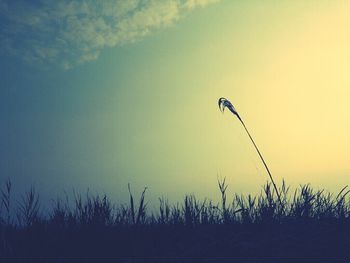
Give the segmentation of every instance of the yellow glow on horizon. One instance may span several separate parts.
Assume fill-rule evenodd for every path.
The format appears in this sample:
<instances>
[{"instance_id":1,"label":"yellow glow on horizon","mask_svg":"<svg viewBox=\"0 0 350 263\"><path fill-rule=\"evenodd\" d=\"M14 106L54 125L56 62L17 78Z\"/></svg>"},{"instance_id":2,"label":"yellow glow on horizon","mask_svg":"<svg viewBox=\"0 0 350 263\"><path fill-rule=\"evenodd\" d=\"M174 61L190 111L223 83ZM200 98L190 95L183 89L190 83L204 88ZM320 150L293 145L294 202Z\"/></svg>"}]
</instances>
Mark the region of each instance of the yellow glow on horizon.
<instances>
[{"instance_id":1,"label":"yellow glow on horizon","mask_svg":"<svg viewBox=\"0 0 350 263\"><path fill-rule=\"evenodd\" d=\"M350 108L350 19L348 15L350 8L350 3L315 10L307 15L302 22L282 33L266 49L271 51L265 57L263 65L259 70L255 70L246 84L249 91L246 96L254 99L247 101L246 111L249 118L249 122L258 123L254 128L255 133L260 133L258 142L262 141L265 151L276 175L284 175L294 181L301 182L328 180L322 176L329 176L333 174L350 172L349 162L350 148L350 121L349 116ZM226 83L221 84L232 88L235 84L228 78Z\"/></svg>"},{"instance_id":2,"label":"yellow glow on horizon","mask_svg":"<svg viewBox=\"0 0 350 263\"><path fill-rule=\"evenodd\" d=\"M135 127L126 132L133 140L126 146L123 141L119 146L123 149L123 155L120 159L118 169L123 169L131 174L146 174L138 178L140 184L158 186L157 192L164 188L167 196L182 191L212 197L216 194L216 176L226 176L232 191L256 192L268 178L260 160L238 121L227 112L222 116L217 105L217 99L224 96L231 101L245 121L267 162L276 181L280 182L282 178L294 185L309 183L335 191L346 184L350 168L348 160L350 153L350 55L350 18L350 3L341 2L315 1L300 2L290 1L276 3L272 1L260 2L255 1L237 2L226 1L221 5L203 10L200 17L192 17L175 28L155 39L159 46L157 56L147 55L142 59L147 66L132 84L140 88L124 98L127 102L131 97L137 107L134 115L119 111L120 117L128 116L128 121L132 120ZM217 15L217 20L208 22L205 18ZM144 85L149 85L150 89L144 89Z\"/></svg>"}]
</instances>

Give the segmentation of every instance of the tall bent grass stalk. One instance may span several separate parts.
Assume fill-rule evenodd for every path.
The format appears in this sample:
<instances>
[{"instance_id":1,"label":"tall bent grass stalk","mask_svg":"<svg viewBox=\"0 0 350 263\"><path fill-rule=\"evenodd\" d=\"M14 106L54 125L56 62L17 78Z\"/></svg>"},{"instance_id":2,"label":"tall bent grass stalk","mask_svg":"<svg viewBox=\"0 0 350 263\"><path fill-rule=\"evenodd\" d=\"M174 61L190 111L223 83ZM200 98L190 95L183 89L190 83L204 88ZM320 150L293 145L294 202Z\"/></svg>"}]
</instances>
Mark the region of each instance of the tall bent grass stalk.
<instances>
[{"instance_id":1,"label":"tall bent grass stalk","mask_svg":"<svg viewBox=\"0 0 350 263\"><path fill-rule=\"evenodd\" d=\"M220 98L218 102L219 107L222 112L224 112L224 109L227 108L235 115L236 115L239 120L243 126L250 139L254 146L258 154L264 165L272 183L277 195L279 202L283 211L283 205L279 192L273 178L271 173L263 157L254 140L250 134L245 124L240 116L230 101L225 98Z\"/></svg>"}]
</instances>

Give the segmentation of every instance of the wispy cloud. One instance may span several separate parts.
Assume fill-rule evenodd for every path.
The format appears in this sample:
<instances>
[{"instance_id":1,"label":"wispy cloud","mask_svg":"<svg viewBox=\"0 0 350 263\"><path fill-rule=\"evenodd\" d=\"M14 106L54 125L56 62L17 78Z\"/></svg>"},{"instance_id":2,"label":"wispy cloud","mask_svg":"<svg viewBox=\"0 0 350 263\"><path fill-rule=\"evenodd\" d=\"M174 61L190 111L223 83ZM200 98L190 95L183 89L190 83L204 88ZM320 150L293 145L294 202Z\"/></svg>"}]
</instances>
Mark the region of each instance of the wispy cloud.
<instances>
[{"instance_id":1,"label":"wispy cloud","mask_svg":"<svg viewBox=\"0 0 350 263\"><path fill-rule=\"evenodd\" d=\"M67 1L46 0L26 1L0 0L0 42L1 52L19 57L26 61L46 64L59 65L66 69L85 62L97 59L102 49L136 41L141 39L156 29L167 27L173 24L185 14L198 7L202 7L220 0L73 0Z\"/></svg>"}]
</instances>

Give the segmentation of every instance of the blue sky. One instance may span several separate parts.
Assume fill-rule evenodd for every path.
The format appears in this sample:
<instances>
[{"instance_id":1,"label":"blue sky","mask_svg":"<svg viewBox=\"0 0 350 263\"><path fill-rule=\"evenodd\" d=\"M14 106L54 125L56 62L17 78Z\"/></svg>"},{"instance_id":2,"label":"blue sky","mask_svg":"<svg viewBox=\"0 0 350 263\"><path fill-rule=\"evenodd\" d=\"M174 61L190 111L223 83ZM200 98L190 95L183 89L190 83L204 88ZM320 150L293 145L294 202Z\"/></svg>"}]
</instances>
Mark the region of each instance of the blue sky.
<instances>
[{"instance_id":1,"label":"blue sky","mask_svg":"<svg viewBox=\"0 0 350 263\"><path fill-rule=\"evenodd\" d=\"M165 29L179 31L176 24L182 19L187 19L196 8L202 9L215 1L59 1L1 1L0 9L2 26L0 31L2 48L0 68L3 73L1 85L1 117L3 124L1 131L1 179L11 178L18 191L23 191L31 185L36 185L45 197L74 188L84 190L88 188L109 192L122 192L129 181L140 188L147 184L145 180L138 180L140 169L128 171L129 166L137 166L136 162L149 150L136 147L145 138L137 131L141 125L149 126L146 119L156 121L151 112L140 113L141 107L146 107L153 112L159 108L152 105L154 101L145 102L150 96L157 95L158 87L152 88L153 83L157 82L157 68L164 59L167 65L176 65L170 61L178 51L174 50L184 44L173 42L172 46L163 45L172 41L172 32ZM166 109L167 103L158 102Z\"/></svg>"}]
</instances>

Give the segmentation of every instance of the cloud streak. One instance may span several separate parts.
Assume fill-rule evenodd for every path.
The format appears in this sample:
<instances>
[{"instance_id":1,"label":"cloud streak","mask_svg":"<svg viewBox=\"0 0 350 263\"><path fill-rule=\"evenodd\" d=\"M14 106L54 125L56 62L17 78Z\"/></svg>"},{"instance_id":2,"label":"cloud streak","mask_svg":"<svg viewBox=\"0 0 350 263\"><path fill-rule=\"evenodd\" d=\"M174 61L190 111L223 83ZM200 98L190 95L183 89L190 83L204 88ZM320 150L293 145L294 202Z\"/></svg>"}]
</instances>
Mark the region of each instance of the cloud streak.
<instances>
[{"instance_id":1,"label":"cloud streak","mask_svg":"<svg viewBox=\"0 0 350 263\"><path fill-rule=\"evenodd\" d=\"M66 0L62 1L48 0L24 1L0 0L0 42L1 52L19 57L28 62L49 65L58 65L66 69L89 61L96 60L103 49L137 41L148 35L154 30L172 25L184 15L197 7L202 7L220 0L99 0Z\"/></svg>"}]
</instances>

